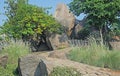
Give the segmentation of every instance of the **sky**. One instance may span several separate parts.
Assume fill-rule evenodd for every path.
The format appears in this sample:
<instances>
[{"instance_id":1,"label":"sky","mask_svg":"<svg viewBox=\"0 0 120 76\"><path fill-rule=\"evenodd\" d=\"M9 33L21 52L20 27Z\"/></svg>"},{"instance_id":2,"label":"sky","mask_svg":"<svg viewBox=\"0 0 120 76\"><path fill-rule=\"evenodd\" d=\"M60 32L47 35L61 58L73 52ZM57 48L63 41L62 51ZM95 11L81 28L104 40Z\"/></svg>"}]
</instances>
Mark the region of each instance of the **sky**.
<instances>
[{"instance_id":1,"label":"sky","mask_svg":"<svg viewBox=\"0 0 120 76\"><path fill-rule=\"evenodd\" d=\"M4 11L4 0L0 0L0 25L1 25L5 22L3 21L7 18L3 15Z\"/></svg>"},{"instance_id":2,"label":"sky","mask_svg":"<svg viewBox=\"0 0 120 76\"><path fill-rule=\"evenodd\" d=\"M50 14L54 14L56 7L58 3L63 3L68 4L73 0L29 0L29 4L36 5L42 7L53 7L49 10ZM6 16L5 17L3 13L5 12L4 7L5 3L4 5L4 0L0 0L0 25L4 25L3 24L5 21L7 17ZM82 19L83 18L83 14L82 16L77 17L78 19Z\"/></svg>"}]
</instances>

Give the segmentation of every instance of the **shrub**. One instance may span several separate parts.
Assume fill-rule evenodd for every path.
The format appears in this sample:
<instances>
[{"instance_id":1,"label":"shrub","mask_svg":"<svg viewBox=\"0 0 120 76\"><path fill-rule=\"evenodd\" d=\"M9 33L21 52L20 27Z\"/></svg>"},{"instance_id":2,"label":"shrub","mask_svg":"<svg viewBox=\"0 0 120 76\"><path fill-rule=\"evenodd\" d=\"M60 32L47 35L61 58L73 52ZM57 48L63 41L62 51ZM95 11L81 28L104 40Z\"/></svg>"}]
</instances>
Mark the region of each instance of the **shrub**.
<instances>
[{"instance_id":1,"label":"shrub","mask_svg":"<svg viewBox=\"0 0 120 76\"><path fill-rule=\"evenodd\" d=\"M88 37L90 33L90 29L89 29L86 27L85 27L79 31L78 34L79 38L83 40L87 38Z\"/></svg>"},{"instance_id":2,"label":"shrub","mask_svg":"<svg viewBox=\"0 0 120 76\"><path fill-rule=\"evenodd\" d=\"M74 61L75 61L88 64L91 65L102 67L113 69L120 70L120 52L118 51L109 50L103 45L97 44L95 40L90 40L90 42L88 46L82 47L73 47L72 52L71 50L68 56L68 58Z\"/></svg>"},{"instance_id":3,"label":"shrub","mask_svg":"<svg viewBox=\"0 0 120 76\"><path fill-rule=\"evenodd\" d=\"M75 70L77 69L66 67L55 67L51 73L50 76L81 76L81 74L77 71Z\"/></svg>"}]
</instances>

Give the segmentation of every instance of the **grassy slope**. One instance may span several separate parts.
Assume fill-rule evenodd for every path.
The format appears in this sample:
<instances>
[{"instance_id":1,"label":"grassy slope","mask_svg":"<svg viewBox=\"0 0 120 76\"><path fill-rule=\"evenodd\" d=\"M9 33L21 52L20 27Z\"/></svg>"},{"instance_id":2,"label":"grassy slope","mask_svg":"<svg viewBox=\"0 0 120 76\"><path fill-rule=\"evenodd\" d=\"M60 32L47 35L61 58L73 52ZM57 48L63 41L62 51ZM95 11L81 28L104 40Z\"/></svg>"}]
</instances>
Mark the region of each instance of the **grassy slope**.
<instances>
[{"instance_id":1,"label":"grassy slope","mask_svg":"<svg viewBox=\"0 0 120 76\"><path fill-rule=\"evenodd\" d=\"M8 60L7 67L5 69L2 67L0 67L0 76L17 76L16 70L18 63L18 58L27 54L30 53L29 45L24 45L26 44L21 41L15 41L17 42L11 41L8 46L4 47L4 48L0 54L4 55L5 54L9 55L8 56Z\"/></svg>"},{"instance_id":2,"label":"grassy slope","mask_svg":"<svg viewBox=\"0 0 120 76\"><path fill-rule=\"evenodd\" d=\"M106 48L105 46L99 45L94 42L91 42L91 44L85 47L73 47L72 51L70 52L68 56L69 58L70 59L74 61L75 61L91 65L102 67L113 69L120 70L120 51L112 51L111 49L111 51Z\"/></svg>"}]
</instances>

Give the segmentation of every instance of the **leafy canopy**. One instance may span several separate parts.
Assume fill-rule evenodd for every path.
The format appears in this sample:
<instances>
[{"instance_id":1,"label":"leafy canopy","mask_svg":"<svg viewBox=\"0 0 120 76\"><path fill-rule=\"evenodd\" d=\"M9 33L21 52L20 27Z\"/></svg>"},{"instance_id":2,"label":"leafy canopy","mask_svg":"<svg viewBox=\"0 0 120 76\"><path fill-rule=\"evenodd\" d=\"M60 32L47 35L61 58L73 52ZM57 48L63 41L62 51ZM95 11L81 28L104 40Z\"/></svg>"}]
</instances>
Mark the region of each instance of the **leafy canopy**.
<instances>
[{"instance_id":1,"label":"leafy canopy","mask_svg":"<svg viewBox=\"0 0 120 76\"><path fill-rule=\"evenodd\" d=\"M6 8L5 6L6 11L6 15L8 18L8 19L4 25L3 28L4 32L8 35L15 38L20 38L24 35L25 36L32 36L36 34L40 34L39 35L43 34L43 32L56 32L60 26L59 25L51 15L47 15L49 14L47 13L45 8L43 8L35 6L28 4L28 0L6 0Z\"/></svg>"},{"instance_id":2,"label":"leafy canopy","mask_svg":"<svg viewBox=\"0 0 120 76\"><path fill-rule=\"evenodd\" d=\"M115 23L119 22L118 18L120 15L120 7L119 3L120 5L120 0L73 0L69 5L69 6L73 13L77 15L78 16L82 13L86 14L87 22L90 23L88 24L100 29L106 27L104 26L108 26L108 25L113 27L117 25L119 25Z\"/></svg>"}]
</instances>

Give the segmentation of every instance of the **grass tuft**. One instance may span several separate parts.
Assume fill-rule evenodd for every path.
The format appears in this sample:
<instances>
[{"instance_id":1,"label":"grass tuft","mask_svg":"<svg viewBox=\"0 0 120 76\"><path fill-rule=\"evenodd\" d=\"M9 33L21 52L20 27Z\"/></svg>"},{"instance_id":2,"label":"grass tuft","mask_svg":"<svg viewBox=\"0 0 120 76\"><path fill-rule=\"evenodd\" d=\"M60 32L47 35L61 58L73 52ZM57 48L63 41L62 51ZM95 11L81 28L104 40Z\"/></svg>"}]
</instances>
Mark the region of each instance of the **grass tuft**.
<instances>
[{"instance_id":1,"label":"grass tuft","mask_svg":"<svg viewBox=\"0 0 120 76\"><path fill-rule=\"evenodd\" d=\"M0 76L18 76L18 75L15 71L18 65L18 58L22 56L24 56L30 53L30 49L28 44L26 44L21 40L17 40L19 41L14 42L16 41L10 41L8 45L4 47L5 48L1 51L3 52L0 52L1 55L5 55L4 54L6 55L7 53L8 57L8 62L6 68L4 68L0 67Z\"/></svg>"},{"instance_id":2,"label":"grass tuft","mask_svg":"<svg viewBox=\"0 0 120 76\"><path fill-rule=\"evenodd\" d=\"M67 67L55 67L51 73L50 76L81 76L81 72L80 74L76 69Z\"/></svg>"}]
</instances>

